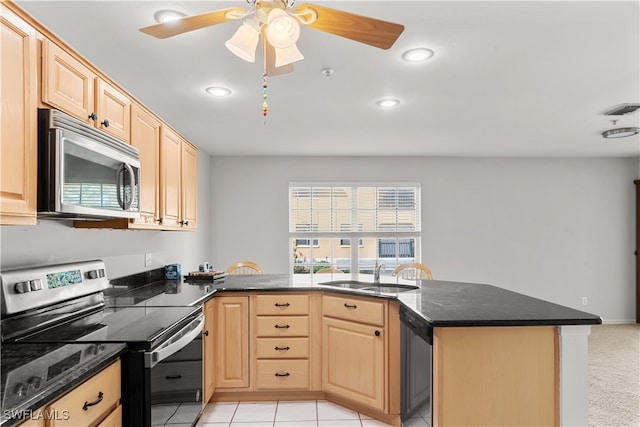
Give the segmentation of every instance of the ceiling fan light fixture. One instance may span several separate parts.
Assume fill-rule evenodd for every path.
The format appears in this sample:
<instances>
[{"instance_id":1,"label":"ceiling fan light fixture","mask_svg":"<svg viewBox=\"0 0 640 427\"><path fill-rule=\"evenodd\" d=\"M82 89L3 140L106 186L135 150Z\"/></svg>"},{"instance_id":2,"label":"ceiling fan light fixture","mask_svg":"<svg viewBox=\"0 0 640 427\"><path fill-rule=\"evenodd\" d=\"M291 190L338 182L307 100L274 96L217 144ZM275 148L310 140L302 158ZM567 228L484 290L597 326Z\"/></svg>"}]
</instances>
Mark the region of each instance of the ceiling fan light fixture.
<instances>
[{"instance_id":1,"label":"ceiling fan light fixture","mask_svg":"<svg viewBox=\"0 0 640 427\"><path fill-rule=\"evenodd\" d=\"M248 62L255 62L255 54L259 39L259 31L252 25L246 21L245 21L230 39L225 42L225 46L235 55Z\"/></svg>"},{"instance_id":2,"label":"ceiling fan light fixture","mask_svg":"<svg viewBox=\"0 0 640 427\"><path fill-rule=\"evenodd\" d=\"M607 139L614 139L627 137L631 136L636 135L640 132L640 127L626 127L623 128L610 129L602 133L602 136Z\"/></svg>"},{"instance_id":3,"label":"ceiling fan light fixture","mask_svg":"<svg viewBox=\"0 0 640 427\"><path fill-rule=\"evenodd\" d=\"M376 105L382 108L391 108L396 106L400 104L400 101L396 99L390 98L385 98L376 102Z\"/></svg>"},{"instance_id":4,"label":"ceiling fan light fixture","mask_svg":"<svg viewBox=\"0 0 640 427\"><path fill-rule=\"evenodd\" d=\"M429 59L434 55L434 51L430 49L424 48L415 48L405 51L402 55L403 59L408 62L420 62L425 61Z\"/></svg>"},{"instance_id":5,"label":"ceiling fan light fixture","mask_svg":"<svg viewBox=\"0 0 640 427\"><path fill-rule=\"evenodd\" d=\"M275 66L279 67L293 63L304 59L304 57L297 47L296 43L286 48L274 48L275 52Z\"/></svg>"},{"instance_id":6,"label":"ceiling fan light fixture","mask_svg":"<svg viewBox=\"0 0 640 427\"><path fill-rule=\"evenodd\" d=\"M167 10L160 10L154 13L153 17L156 22L161 23L165 23L177 20L187 16L186 14L175 10L171 10L165 9Z\"/></svg>"},{"instance_id":7,"label":"ceiling fan light fixture","mask_svg":"<svg viewBox=\"0 0 640 427\"><path fill-rule=\"evenodd\" d=\"M206 92L211 95L217 97L223 97L227 96L231 94L231 90L227 88L223 87L209 87L205 89Z\"/></svg>"},{"instance_id":8,"label":"ceiling fan light fixture","mask_svg":"<svg viewBox=\"0 0 640 427\"><path fill-rule=\"evenodd\" d=\"M282 49L289 47L295 44L299 38L300 34L300 26L296 19L283 10L278 8L274 8L269 13L267 19L266 36L270 44L275 48Z\"/></svg>"}]
</instances>

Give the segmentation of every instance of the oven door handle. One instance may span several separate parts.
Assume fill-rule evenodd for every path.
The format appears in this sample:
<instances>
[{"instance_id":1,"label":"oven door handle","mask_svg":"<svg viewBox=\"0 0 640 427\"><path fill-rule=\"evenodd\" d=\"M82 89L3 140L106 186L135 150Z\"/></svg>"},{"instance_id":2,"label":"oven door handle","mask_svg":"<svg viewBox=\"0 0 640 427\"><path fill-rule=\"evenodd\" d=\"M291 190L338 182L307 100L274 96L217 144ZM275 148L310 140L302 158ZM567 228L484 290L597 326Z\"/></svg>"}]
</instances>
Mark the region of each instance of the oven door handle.
<instances>
[{"instance_id":1,"label":"oven door handle","mask_svg":"<svg viewBox=\"0 0 640 427\"><path fill-rule=\"evenodd\" d=\"M167 358L179 350L183 348L201 334L204 327L205 319L204 314L200 314L195 319L179 331L177 332L157 349L150 352L144 352L145 368L152 368L158 363Z\"/></svg>"}]
</instances>

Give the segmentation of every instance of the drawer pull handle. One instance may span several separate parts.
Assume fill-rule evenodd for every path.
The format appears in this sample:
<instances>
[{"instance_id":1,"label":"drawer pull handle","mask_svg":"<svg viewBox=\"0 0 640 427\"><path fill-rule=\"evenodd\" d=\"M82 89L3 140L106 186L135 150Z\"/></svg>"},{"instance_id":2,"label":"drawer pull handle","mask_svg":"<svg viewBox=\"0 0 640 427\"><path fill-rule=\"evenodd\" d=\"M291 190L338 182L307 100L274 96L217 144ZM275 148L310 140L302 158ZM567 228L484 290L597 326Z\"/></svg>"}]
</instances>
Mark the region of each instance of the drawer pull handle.
<instances>
[{"instance_id":1,"label":"drawer pull handle","mask_svg":"<svg viewBox=\"0 0 640 427\"><path fill-rule=\"evenodd\" d=\"M289 346L285 347L280 347L276 346L275 349L277 351L287 351L291 348Z\"/></svg>"},{"instance_id":2,"label":"drawer pull handle","mask_svg":"<svg viewBox=\"0 0 640 427\"><path fill-rule=\"evenodd\" d=\"M93 406L99 404L103 399L103 392L99 391L97 400L91 403L85 401L85 402L82 408L83 410L87 411L90 406Z\"/></svg>"},{"instance_id":3,"label":"drawer pull handle","mask_svg":"<svg viewBox=\"0 0 640 427\"><path fill-rule=\"evenodd\" d=\"M287 377L291 375L288 372L283 374L277 373L275 373L275 376L278 377Z\"/></svg>"},{"instance_id":4,"label":"drawer pull handle","mask_svg":"<svg viewBox=\"0 0 640 427\"><path fill-rule=\"evenodd\" d=\"M177 375L168 375L164 378L167 380L176 379L180 379L183 377L179 374Z\"/></svg>"},{"instance_id":5,"label":"drawer pull handle","mask_svg":"<svg viewBox=\"0 0 640 427\"><path fill-rule=\"evenodd\" d=\"M349 308L357 309L357 305L355 304L350 304L344 303L344 307Z\"/></svg>"},{"instance_id":6,"label":"drawer pull handle","mask_svg":"<svg viewBox=\"0 0 640 427\"><path fill-rule=\"evenodd\" d=\"M289 326L288 324L283 326L277 324L273 326L278 329L286 329L290 328L290 324Z\"/></svg>"},{"instance_id":7,"label":"drawer pull handle","mask_svg":"<svg viewBox=\"0 0 640 427\"><path fill-rule=\"evenodd\" d=\"M283 304L278 303L274 303L275 307L288 307L291 305L288 302Z\"/></svg>"}]
</instances>

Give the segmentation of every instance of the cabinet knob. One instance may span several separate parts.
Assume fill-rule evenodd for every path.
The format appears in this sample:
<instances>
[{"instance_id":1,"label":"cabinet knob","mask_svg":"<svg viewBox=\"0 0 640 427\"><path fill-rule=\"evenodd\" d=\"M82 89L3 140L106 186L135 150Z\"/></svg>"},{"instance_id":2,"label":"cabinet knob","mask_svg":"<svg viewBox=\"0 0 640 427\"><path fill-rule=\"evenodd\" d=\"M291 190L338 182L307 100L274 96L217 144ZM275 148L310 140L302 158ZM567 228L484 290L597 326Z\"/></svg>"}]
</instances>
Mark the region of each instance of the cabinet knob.
<instances>
[{"instance_id":1,"label":"cabinet knob","mask_svg":"<svg viewBox=\"0 0 640 427\"><path fill-rule=\"evenodd\" d=\"M380 336L381 334L382 333L378 330L377 330L374 332L375 336Z\"/></svg>"},{"instance_id":2,"label":"cabinet knob","mask_svg":"<svg viewBox=\"0 0 640 427\"><path fill-rule=\"evenodd\" d=\"M110 123L108 119L105 119L105 120L101 122L101 126L102 125L107 128L110 126Z\"/></svg>"},{"instance_id":3,"label":"cabinet knob","mask_svg":"<svg viewBox=\"0 0 640 427\"><path fill-rule=\"evenodd\" d=\"M209 332L207 331L203 331L203 335L206 336L210 335L209 334Z\"/></svg>"},{"instance_id":4,"label":"cabinet knob","mask_svg":"<svg viewBox=\"0 0 640 427\"><path fill-rule=\"evenodd\" d=\"M157 221L160 225L161 224L163 223L163 217L161 217L157 219Z\"/></svg>"},{"instance_id":5,"label":"cabinet knob","mask_svg":"<svg viewBox=\"0 0 640 427\"><path fill-rule=\"evenodd\" d=\"M189 221L187 220L188 221L181 220L179 223L182 225L187 226L189 225Z\"/></svg>"},{"instance_id":6,"label":"cabinet knob","mask_svg":"<svg viewBox=\"0 0 640 427\"><path fill-rule=\"evenodd\" d=\"M95 112L93 112L87 117L93 121L96 121L98 117L97 116Z\"/></svg>"}]
</instances>

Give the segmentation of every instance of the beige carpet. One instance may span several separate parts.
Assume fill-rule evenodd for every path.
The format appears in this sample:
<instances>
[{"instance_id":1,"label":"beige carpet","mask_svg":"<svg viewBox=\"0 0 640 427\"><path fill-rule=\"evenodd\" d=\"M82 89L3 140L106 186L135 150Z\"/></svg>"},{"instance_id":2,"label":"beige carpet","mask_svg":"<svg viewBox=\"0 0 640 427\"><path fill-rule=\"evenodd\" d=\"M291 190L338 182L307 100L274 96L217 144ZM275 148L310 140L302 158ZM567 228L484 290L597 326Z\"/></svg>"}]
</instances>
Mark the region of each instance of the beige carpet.
<instances>
[{"instance_id":1,"label":"beige carpet","mask_svg":"<svg viewBox=\"0 0 640 427\"><path fill-rule=\"evenodd\" d=\"M627 325L599 325L593 326L589 341L589 427L608 427L613 426L636 427L640 426L640 324Z\"/></svg>"}]
</instances>

